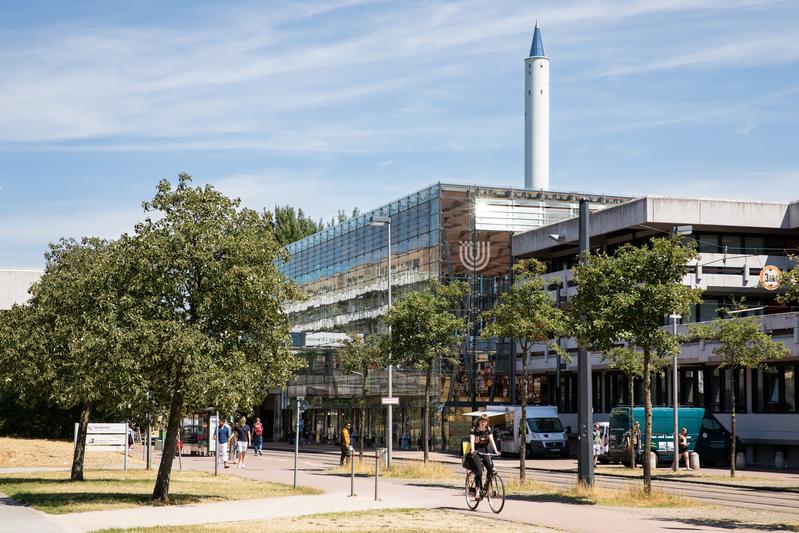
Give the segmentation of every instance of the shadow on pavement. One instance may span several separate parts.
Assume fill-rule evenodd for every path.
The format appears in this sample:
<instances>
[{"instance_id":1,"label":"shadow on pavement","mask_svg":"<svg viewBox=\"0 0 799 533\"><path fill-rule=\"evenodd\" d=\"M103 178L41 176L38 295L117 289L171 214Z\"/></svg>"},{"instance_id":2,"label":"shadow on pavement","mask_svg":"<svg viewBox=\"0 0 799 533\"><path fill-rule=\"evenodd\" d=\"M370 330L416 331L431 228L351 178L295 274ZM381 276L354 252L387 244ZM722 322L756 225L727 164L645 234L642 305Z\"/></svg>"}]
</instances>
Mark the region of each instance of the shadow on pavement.
<instances>
[{"instance_id":1,"label":"shadow on pavement","mask_svg":"<svg viewBox=\"0 0 799 533\"><path fill-rule=\"evenodd\" d=\"M701 527L727 529L733 530L738 529L746 529L764 531L797 531L797 524L782 523L760 524L733 519L715 518L674 518L669 518L669 520Z\"/></svg>"}]
</instances>

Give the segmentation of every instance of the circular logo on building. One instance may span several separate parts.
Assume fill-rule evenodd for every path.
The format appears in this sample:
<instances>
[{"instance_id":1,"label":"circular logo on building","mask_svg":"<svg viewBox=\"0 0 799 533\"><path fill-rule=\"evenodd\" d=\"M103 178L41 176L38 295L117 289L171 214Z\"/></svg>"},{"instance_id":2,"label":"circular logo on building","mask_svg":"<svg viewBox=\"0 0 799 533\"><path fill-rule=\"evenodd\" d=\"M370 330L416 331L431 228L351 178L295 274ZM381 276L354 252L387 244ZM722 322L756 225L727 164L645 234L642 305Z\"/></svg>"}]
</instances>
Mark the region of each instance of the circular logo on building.
<instances>
[{"instance_id":1,"label":"circular logo on building","mask_svg":"<svg viewBox=\"0 0 799 533\"><path fill-rule=\"evenodd\" d=\"M773 265L767 265L760 271L760 285L767 290L774 290L780 287L781 270L777 267Z\"/></svg>"}]
</instances>

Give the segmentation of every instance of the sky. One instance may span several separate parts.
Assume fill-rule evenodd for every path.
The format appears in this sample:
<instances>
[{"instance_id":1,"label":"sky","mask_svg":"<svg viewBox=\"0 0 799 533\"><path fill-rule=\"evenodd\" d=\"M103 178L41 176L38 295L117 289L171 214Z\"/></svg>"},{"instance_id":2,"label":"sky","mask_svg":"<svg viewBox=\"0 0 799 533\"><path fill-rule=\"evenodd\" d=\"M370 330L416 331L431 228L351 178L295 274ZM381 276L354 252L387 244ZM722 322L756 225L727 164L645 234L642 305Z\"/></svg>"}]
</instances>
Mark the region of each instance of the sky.
<instances>
[{"instance_id":1,"label":"sky","mask_svg":"<svg viewBox=\"0 0 799 533\"><path fill-rule=\"evenodd\" d=\"M174 181L181 170L258 210L290 203L313 217L329 219L340 209L371 209L438 181L523 188L524 64L536 19L540 21L545 51L551 59L551 190L630 195L655 194L787 201L799 199L799 30L799 2L792 0L645 0L453 1L347 0L267 2L215 1L60 2L0 0L0 267L42 267L47 244L62 237L117 237L143 218L141 204L152 197L160 178Z\"/></svg>"}]
</instances>

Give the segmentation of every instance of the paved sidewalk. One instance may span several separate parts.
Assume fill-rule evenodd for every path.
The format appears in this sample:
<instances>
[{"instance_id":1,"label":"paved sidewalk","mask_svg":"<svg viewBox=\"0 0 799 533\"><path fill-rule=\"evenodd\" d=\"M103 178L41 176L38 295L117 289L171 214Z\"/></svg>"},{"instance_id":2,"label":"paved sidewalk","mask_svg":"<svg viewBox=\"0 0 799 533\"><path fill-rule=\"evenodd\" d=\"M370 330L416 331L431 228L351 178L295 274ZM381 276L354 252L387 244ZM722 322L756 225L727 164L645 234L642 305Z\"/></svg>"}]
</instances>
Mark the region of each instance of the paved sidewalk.
<instances>
[{"instance_id":1,"label":"paved sidewalk","mask_svg":"<svg viewBox=\"0 0 799 533\"><path fill-rule=\"evenodd\" d=\"M0 523L2 531L12 533L16 532L35 533L63 533L65 530L52 520L53 516L19 504L13 500L0 493Z\"/></svg>"},{"instance_id":2,"label":"paved sidewalk","mask_svg":"<svg viewBox=\"0 0 799 533\"><path fill-rule=\"evenodd\" d=\"M154 525L183 525L244 520L259 520L331 512L395 508L439 508L466 512L462 489L443 486L384 479L380 481L380 502L374 502L374 478L356 477L356 497L349 498L350 481L348 475L331 475L328 471L335 458L311 458L300 459L299 484L325 490L326 494L314 496L295 496L256 500L150 508L139 508L58 515L52 519L67 531L76 533L111 527L130 527ZM683 522L649 518L621 509L509 498L501 515L502 519L553 529L580 532L635 531L639 533L670 531L722 531L726 530L692 526ZM289 452L269 451L262 457L248 457L246 470L232 468L222 473L255 479L291 483L293 476L293 458ZM184 469L213 471L213 460L206 458L184 458ZM484 502L476 512L493 517Z\"/></svg>"}]
</instances>

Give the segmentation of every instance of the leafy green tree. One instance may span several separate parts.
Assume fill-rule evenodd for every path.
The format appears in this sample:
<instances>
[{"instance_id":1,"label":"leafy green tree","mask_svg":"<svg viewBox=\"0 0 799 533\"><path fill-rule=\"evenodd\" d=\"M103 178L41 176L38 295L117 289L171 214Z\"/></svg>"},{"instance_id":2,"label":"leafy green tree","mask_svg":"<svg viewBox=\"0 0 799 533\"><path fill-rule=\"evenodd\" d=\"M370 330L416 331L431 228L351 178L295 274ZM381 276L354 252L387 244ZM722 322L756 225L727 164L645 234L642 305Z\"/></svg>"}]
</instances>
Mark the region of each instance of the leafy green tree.
<instances>
[{"instance_id":1,"label":"leafy green tree","mask_svg":"<svg viewBox=\"0 0 799 533\"><path fill-rule=\"evenodd\" d=\"M389 359L387 342L388 338L380 333L365 338L355 335L344 342L344 346L337 352L344 371L361 374L362 380L361 398L359 402L360 412L360 426L359 459L363 459L365 433L364 429L366 417L368 379L372 370L378 370L387 367L389 363Z\"/></svg>"},{"instance_id":2,"label":"leafy green tree","mask_svg":"<svg viewBox=\"0 0 799 533\"><path fill-rule=\"evenodd\" d=\"M7 382L16 383L19 394L33 398L44 392L46 400L62 408L80 407L77 443L74 451L71 480L83 480L83 470L87 427L93 411L100 406L107 413L128 412L143 394L143 383L139 363L133 345L131 314L128 301L123 294L124 282L118 275L119 246L97 239L86 238L81 241L65 240L50 245L44 275L32 288L30 302L4 313L0 333L0 371Z\"/></svg>"},{"instance_id":3,"label":"leafy green tree","mask_svg":"<svg viewBox=\"0 0 799 533\"><path fill-rule=\"evenodd\" d=\"M529 350L536 344L546 343L559 352L560 346L549 341L553 338L564 335L567 329L567 321L563 311L557 307L546 291L547 282L542 276L546 269L543 263L534 259L520 260L513 266L514 284L508 291L500 295L498 302L493 308L483 313L481 317L487 324L482 330L482 337L503 337L518 341L521 349L522 371L521 419L519 421L520 471L520 481L526 481L526 438L527 434L526 413L528 394L527 388Z\"/></svg>"},{"instance_id":4,"label":"leafy green tree","mask_svg":"<svg viewBox=\"0 0 799 533\"><path fill-rule=\"evenodd\" d=\"M799 268L796 267L799 265L799 256L794 255L790 255L789 259L793 264L792 268L783 272L780 277L780 284L783 289L784 287L785 292L777 297L777 299L780 303L787 304L795 302L799 302Z\"/></svg>"},{"instance_id":5,"label":"leafy green tree","mask_svg":"<svg viewBox=\"0 0 799 533\"><path fill-rule=\"evenodd\" d=\"M607 361L610 367L614 368L622 372L628 380L628 390L631 416L630 423L630 427L634 428L635 421L634 412L634 381L643 377L643 363L641 354L634 349L623 347L615 347L603 352L602 356L603 360ZM632 441L633 439L632 428L630 433L629 454L629 462L630 468L636 468L635 448Z\"/></svg>"},{"instance_id":6,"label":"leafy green tree","mask_svg":"<svg viewBox=\"0 0 799 533\"><path fill-rule=\"evenodd\" d=\"M573 328L580 343L588 349L607 351L623 340L642 351L645 419L644 472L644 488L646 495L651 493L652 466L650 460L652 424L651 375L654 367L653 360L679 351L679 342L663 326L668 315L675 314L687 316L690 304L700 302L700 291L682 284L687 265L697 255L693 242L682 243L679 238L652 238L647 246L625 245L618 249L613 257L605 254L588 255L573 270L578 293L569 301Z\"/></svg>"},{"instance_id":7,"label":"leafy green tree","mask_svg":"<svg viewBox=\"0 0 799 533\"><path fill-rule=\"evenodd\" d=\"M275 206L272 216L272 226L274 230L275 236L279 244L284 246L291 243L322 230L325 226L320 222L314 222L310 217L306 216L303 210L286 205L287 206Z\"/></svg>"},{"instance_id":8,"label":"leafy green tree","mask_svg":"<svg viewBox=\"0 0 799 533\"><path fill-rule=\"evenodd\" d=\"M457 315L453 310L457 309L468 289L464 282L455 282L444 284L434 280L425 290L410 292L393 305L386 318L386 323L391 327L390 348L391 358L401 364L420 369L426 369L424 416L424 462L429 461L430 411L430 399L433 369L436 361L456 361L463 332L466 326L465 320Z\"/></svg>"},{"instance_id":9,"label":"leafy green tree","mask_svg":"<svg viewBox=\"0 0 799 533\"><path fill-rule=\"evenodd\" d=\"M302 364L290 351L287 319L282 310L283 303L301 297L296 288L277 268L277 261L285 259L285 253L276 238L268 214L239 208L239 200L226 197L209 186L192 188L190 175L181 172L175 189L167 180L160 181L154 199L143 205L148 218L136 225L135 234L123 236L122 242L128 248L126 270L128 292L141 316L137 340L153 400L167 412L167 434L153 494L155 500L167 500L181 414L212 405L224 412L248 409L271 388L283 386Z\"/></svg>"},{"instance_id":10,"label":"leafy green tree","mask_svg":"<svg viewBox=\"0 0 799 533\"><path fill-rule=\"evenodd\" d=\"M791 353L782 343L773 341L770 336L761 330L760 318L753 316L748 317L719 318L709 323L693 325L690 329L692 336L701 339L714 341L719 344L712 352L719 358L719 368L728 368L736 377L738 369L750 369L764 367L767 361L780 358ZM736 458L736 387L734 382L731 391L731 439L730 476L735 478Z\"/></svg>"}]
</instances>

